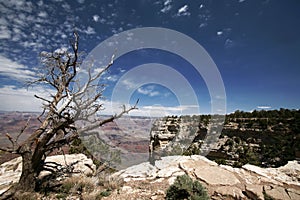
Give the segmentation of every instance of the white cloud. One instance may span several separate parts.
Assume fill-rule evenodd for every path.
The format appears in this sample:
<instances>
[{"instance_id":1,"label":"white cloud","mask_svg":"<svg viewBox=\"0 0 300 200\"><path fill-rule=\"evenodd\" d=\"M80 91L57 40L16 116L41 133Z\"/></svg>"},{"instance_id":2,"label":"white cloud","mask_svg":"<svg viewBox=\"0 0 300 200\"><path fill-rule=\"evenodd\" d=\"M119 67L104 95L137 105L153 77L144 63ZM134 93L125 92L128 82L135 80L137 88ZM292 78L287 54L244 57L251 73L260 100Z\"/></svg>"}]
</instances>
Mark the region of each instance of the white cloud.
<instances>
[{"instance_id":1,"label":"white cloud","mask_svg":"<svg viewBox=\"0 0 300 200\"><path fill-rule=\"evenodd\" d=\"M188 5L186 5L182 6L182 7L178 9L177 16L189 16L190 14L188 11Z\"/></svg>"},{"instance_id":2,"label":"white cloud","mask_svg":"<svg viewBox=\"0 0 300 200\"><path fill-rule=\"evenodd\" d=\"M136 115L154 117L158 117L170 115L187 115L200 114L197 112L198 106L196 105L190 105L172 106L168 106L155 105L151 106L147 106L137 107L140 109L132 111L131 115Z\"/></svg>"},{"instance_id":3,"label":"white cloud","mask_svg":"<svg viewBox=\"0 0 300 200\"><path fill-rule=\"evenodd\" d=\"M132 110L128 115L135 116L160 117L170 115L178 115L176 116L183 115L188 115L199 114L198 110L199 106L197 105L192 105L172 106L164 106L160 105L144 106L137 105L138 110ZM113 115L121 112L123 108L123 104L124 105L128 108L133 105L126 104L126 102L112 102L107 100L105 101L100 102L103 103L105 109L99 112L101 113L98 114L107 115Z\"/></svg>"},{"instance_id":4,"label":"white cloud","mask_svg":"<svg viewBox=\"0 0 300 200\"><path fill-rule=\"evenodd\" d=\"M12 79L17 80L21 82L33 80L36 74L36 73L32 71L27 67L23 65L17 63L7 58L0 55L0 74L4 76L6 76Z\"/></svg>"},{"instance_id":5,"label":"white cloud","mask_svg":"<svg viewBox=\"0 0 300 200\"><path fill-rule=\"evenodd\" d=\"M28 111L37 112L42 111L42 101L34 97L34 95L36 95L44 97L49 97L50 92L54 92L50 90L46 90L42 87L38 86L29 88L28 90L25 88L18 88L14 86L10 85L7 85L0 89L0 102L1 100L0 109L2 111Z\"/></svg>"},{"instance_id":6,"label":"white cloud","mask_svg":"<svg viewBox=\"0 0 300 200\"><path fill-rule=\"evenodd\" d=\"M151 97L160 95L161 94L157 91L155 91L151 88L147 87L145 88L141 87L137 89L137 92L142 94L147 95Z\"/></svg>"},{"instance_id":7,"label":"white cloud","mask_svg":"<svg viewBox=\"0 0 300 200\"><path fill-rule=\"evenodd\" d=\"M271 106L257 106L258 109L271 109Z\"/></svg>"},{"instance_id":8,"label":"white cloud","mask_svg":"<svg viewBox=\"0 0 300 200\"><path fill-rule=\"evenodd\" d=\"M135 84L132 80L128 79L126 79L122 81L122 84L128 89L135 89L137 85L136 86L136 82Z\"/></svg>"},{"instance_id":9,"label":"white cloud","mask_svg":"<svg viewBox=\"0 0 300 200\"><path fill-rule=\"evenodd\" d=\"M179 9L178 12L178 13L182 13L187 11L188 10L188 6L186 5L185 5Z\"/></svg>"},{"instance_id":10,"label":"white cloud","mask_svg":"<svg viewBox=\"0 0 300 200\"><path fill-rule=\"evenodd\" d=\"M133 81L129 79L126 79L121 82L124 86L126 88L130 90L131 89L135 89L137 88L137 91L138 93L152 97L157 96L161 94L159 91L155 91L155 89L154 85L149 85L145 87L139 87L138 89L137 86L139 85Z\"/></svg>"},{"instance_id":11,"label":"white cloud","mask_svg":"<svg viewBox=\"0 0 300 200\"><path fill-rule=\"evenodd\" d=\"M105 77L103 77L103 78L108 81L115 82L119 79L119 76L115 75L109 75Z\"/></svg>"},{"instance_id":12,"label":"white cloud","mask_svg":"<svg viewBox=\"0 0 300 200\"><path fill-rule=\"evenodd\" d=\"M0 89L0 111L21 111L42 112L42 101L33 96L36 95L47 98L51 95L48 94L56 92L53 90L47 90L40 86L31 87L27 89L25 88L18 88L15 86L10 85L6 85ZM188 115L199 114L198 111L199 106L197 105L166 106L159 105L147 106L141 106L137 105L138 109L130 112L129 114L133 116L140 116L159 117L169 115ZM114 102L107 100L102 100L101 103L103 103L105 109L98 113L104 115L113 115L121 112L124 104L128 109L131 105L125 102Z\"/></svg>"},{"instance_id":13,"label":"white cloud","mask_svg":"<svg viewBox=\"0 0 300 200\"><path fill-rule=\"evenodd\" d=\"M172 9L172 4L171 6L172 0L167 0L164 2L164 6L161 10L161 12L166 13Z\"/></svg>"},{"instance_id":14,"label":"white cloud","mask_svg":"<svg viewBox=\"0 0 300 200\"><path fill-rule=\"evenodd\" d=\"M44 11L42 11L38 13L39 18L40 17L44 17L42 18L48 17L48 14Z\"/></svg>"},{"instance_id":15,"label":"white cloud","mask_svg":"<svg viewBox=\"0 0 300 200\"><path fill-rule=\"evenodd\" d=\"M66 3L61 0L57 3L53 1L47 1L39 0L34 3L32 1L20 0L12 0L8 1L3 1L1 9L1 15L6 17L0 17L0 39L10 39L1 41L3 43L1 46L3 52L10 56L13 56L17 59L21 58L30 60L29 61L31 65L37 60L33 60L30 52L37 53L45 49L49 50L53 47L58 47L63 43L69 42L65 40L74 30L74 24L80 24L82 20L76 13L78 9L85 9L85 4L75 8L70 4ZM94 34L95 30L84 23L80 26L81 30L81 35ZM19 53L17 54L13 52L17 49L20 50L19 45L29 49L25 52ZM56 11L60 10L63 9L63 13L59 13L59 20ZM15 44L13 48L10 43L12 40ZM80 3L83 3L83 0L76 0ZM56 35L56 34L59 30L62 34ZM28 29L30 30L30 34L26 34ZM56 26L57 22L61 25Z\"/></svg>"},{"instance_id":16,"label":"white cloud","mask_svg":"<svg viewBox=\"0 0 300 200\"><path fill-rule=\"evenodd\" d=\"M223 34L223 32L221 31L217 31L217 35L219 36Z\"/></svg>"},{"instance_id":17,"label":"white cloud","mask_svg":"<svg viewBox=\"0 0 300 200\"><path fill-rule=\"evenodd\" d=\"M203 28L207 26L207 23L201 23L199 26L199 28Z\"/></svg>"},{"instance_id":18,"label":"white cloud","mask_svg":"<svg viewBox=\"0 0 300 200\"><path fill-rule=\"evenodd\" d=\"M234 42L230 39L228 39L230 38L226 39L225 44L224 43L225 48L230 48L234 46Z\"/></svg>"},{"instance_id":19,"label":"white cloud","mask_svg":"<svg viewBox=\"0 0 300 200\"><path fill-rule=\"evenodd\" d=\"M11 33L6 27L2 26L0 28L0 39L10 39L11 37Z\"/></svg>"},{"instance_id":20,"label":"white cloud","mask_svg":"<svg viewBox=\"0 0 300 200\"><path fill-rule=\"evenodd\" d=\"M65 1L65 3L61 5L63 9L68 10L72 9L71 8L71 6L67 3Z\"/></svg>"},{"instance_id":21,"label":"white cloud","mask_svg":"<svg viewBox=\"0 0 300 200\"><path fill-rule=\"evenodd\" d=\"M89 35L91 34L95 34L96 33L94 29L95 28L93 28L89 26L86 28L88 29L81 31Z\"/></svg>"},{"instance_id":22,"label":"white cloud","mask_svg":"<svg viewBox=\"0 0 300 200\"><path fill-rule=\"evenodd\" d=\"M93 18L94 21L97 22L99 21L99 15L94 15Z\"/></svg>"}]
</instances>

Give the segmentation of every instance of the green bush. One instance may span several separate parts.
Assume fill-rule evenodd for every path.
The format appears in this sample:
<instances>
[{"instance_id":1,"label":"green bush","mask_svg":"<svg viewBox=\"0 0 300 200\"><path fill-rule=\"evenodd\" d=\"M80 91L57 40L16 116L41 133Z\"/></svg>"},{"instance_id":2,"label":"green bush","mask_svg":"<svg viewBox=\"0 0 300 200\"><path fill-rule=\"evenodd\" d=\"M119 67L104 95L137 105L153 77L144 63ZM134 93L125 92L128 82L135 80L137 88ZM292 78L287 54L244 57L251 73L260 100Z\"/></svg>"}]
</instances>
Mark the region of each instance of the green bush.
<instances>
[{"instance_id":1,"label":"green bush","mask_svg":"<svg viewBox=\"0 0 300 200\"><path fill-rule=\"evenodd\" d=\"M100 194L102 197L108 197L111 193L111 191L109 190L103 190L105 191L101 191Z\"/></svg>"},{"instance_id":2,"label":"green bush","mask_svg":"<svg viewBox=\"0 0 300 200\"><path fill-rule=\"evenodd\" d=\"M194 200L208 200L209 198L207 192L203 186L197 181L193 181L188 175L181 175L183 176L178 176L175 181L168 189L166 195L166 199L169 200L179 200L183 199Z\"/></svg>"},{"instance_id":3,"label":"green bush","mask_svg":"<svg viewBox=\"0 0 300 200\"><path fill-rule=\"evenodd\" d=\"M216 159L215 162L219 165L226 165L227 163L225 159Z\"/></svg>"}]
</instances>

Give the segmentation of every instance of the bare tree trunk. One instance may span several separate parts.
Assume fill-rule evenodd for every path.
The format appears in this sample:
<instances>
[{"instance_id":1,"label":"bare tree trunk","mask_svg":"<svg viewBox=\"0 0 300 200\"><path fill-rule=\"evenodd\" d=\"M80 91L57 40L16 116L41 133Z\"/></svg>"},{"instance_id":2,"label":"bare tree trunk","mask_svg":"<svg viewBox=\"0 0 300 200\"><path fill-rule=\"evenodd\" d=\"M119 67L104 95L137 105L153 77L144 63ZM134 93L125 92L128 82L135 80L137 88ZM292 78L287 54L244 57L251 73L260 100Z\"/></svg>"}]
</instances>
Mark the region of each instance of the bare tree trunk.
<instances>
[{"instance_id":1,"label":"bare tree trunk","mask_svg":"<svg viewBox=\"0 0 300 200\"><path fill-rule=\"evenodd\" d=\"M33 167L34 163L38 162L40 161L34 161L33 158L32 153L28 152L25 153L21 155L23 160L22 163L22 173L19 181L16 186L16 190L20 190L26 192L32 192L35 190L36 184L37 179L36 181L37 172L34 166Z\"/></svg>"},{"instance_id":2,"label":"bare tree trunk","mask_svg":"<svg viewBox=\"0 0 300 200\"><path fill-rule=\"evenodd\" d=\"M39 175L43 168L45 158L43 158L43 149L41 148L36 148L33 152L29 145L25 144L20 150L20 154L22 158L22 171L21 176L18 183L11 189L15 191L29 192L33 192L36 188L37 179Z\"/></svg>"},{"instance_id":3,"label":"bare tree trunk","mask_svg":"<svg viewBox=\"0 0 300 200\"><path fill-rule=\"evenodd\" d=\"M99 73L91 68L87 68L88 78L85 83L81 85L80 80L76 78L78 69L81 63L78 57L78 34L74 32L74 41L71 41L72 52L66 51L62 51L49 53L45 52L41 54L43 67L45 68L45 73L37 80L31 83L42 83L52 87L55 91L50 98L41 97L37 95L34 96L43 101L44 110L38 119L41 123L40 127L33 132L25 141L19 143L18 139L27 127L29 123L29 119L24 127L14 139L8 132L6 135L7 139L11 142L11 146L5 147L0 146L0 150L21 155L23 160L22 167L22 173L19 182L10 189L5 195L1 195L0 198L4 199L8 199L14 196L14 192L33 192L36 188L39 174L43 169L46 156L53 150L68 144L80 135L87 133L92 130L121 117L132 110L137 109L138 99L134 106L129 108L123 106L123 110L118 114L116 114L104 120L99 118L92 120L89 119L103 109L102 103L98 101L102 98L102 89L98 93L98 88L103 86L98 84L100 76L112 66L114 54L110 63L103 69ZM85 127L75 127L75 121L83 121L89 123ZM94 88L97 93L90 93Z\"/></svg>"},{"instance_id":4,"label":"bare tree trunk","mask_svg":"<svg viewBox=\"0 0 300 200\"><path fill-rule=\"evenodd\" d=\"M1 195L0 199L14 199L14 198L17 193L30 192L34 192L36 188L37 184L37 178L41 168L43 165L43 160L41 159L34 159L33 154L31 151L27 151L21 154L22 160L22 171L21 176L19 180L19 182L14 185L7 191Z\"/></svg>"}]
</instances>

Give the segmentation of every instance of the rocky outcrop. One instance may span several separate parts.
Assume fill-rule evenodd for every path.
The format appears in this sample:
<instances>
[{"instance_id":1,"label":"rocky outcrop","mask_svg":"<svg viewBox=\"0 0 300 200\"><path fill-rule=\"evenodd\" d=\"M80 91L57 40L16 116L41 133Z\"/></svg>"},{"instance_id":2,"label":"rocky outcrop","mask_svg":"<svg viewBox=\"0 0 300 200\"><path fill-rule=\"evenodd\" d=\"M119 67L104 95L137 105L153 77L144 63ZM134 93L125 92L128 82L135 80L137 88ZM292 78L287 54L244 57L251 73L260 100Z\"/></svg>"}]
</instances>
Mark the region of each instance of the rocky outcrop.
<instances>
[{"instance_id":1,"label":"rocky outcrop","mask_svg":"<svg viewBox=\"0 0 300 200\"><path fill-rule=\"evenodd\" d=\"M109 196L102 198L107 200L118 199L164 199L168 187L173 184L177 176L187 174L194 179L198 180L202 185L206 187L211 199L217 200L226 199L256 199L264 200L267 196L275 199L284 200L289 199L296 200L300 199L300 163L297 161L290 161L287 165L277 168L260 168L256 166L247 164L239 168L224 165L220 165L202 156L195 155L191 156L173 156L163 157L152 165L148 162L139 164L120 171L112 175L111 179L114 180L124 179L124 185ZM73 172L80 174L90 174L94 172L95 168L91 160L84 155L80 154L75 155L55 156L47 158L47 162L53 162L62 169L73 166ZM1 193L7 189L14 182L18 181L21 171L21 158L17 158L8 162L4 163L0 167L0 185ZM46 176L46 171L41 174Z\"/></svg>"},{"instance_id":2,"label":"rocky outcrop","mask_svg":"<svg viewBox=\"0 0 300 200\"><path fill-rule=\"evenodd\" d=\"M153 154L158 154L168 146L171 141L175 138L179 131L180 127L180 118L178 117L166 117L163 119L159 119L155 121L152 127L150 134L150 144L149 148L150 158L156 156Z\"/></svg>"},{"instance_id":3,"label":"rocky outcrop","mask_svg":"<svg viewBox=\"0 0 300 200\"><path fill-rule=\"evenodd\" d=\"M296 161L290 161L287 165L277 168L260 168L249 164L245 165L241 168L234 168L229 166L221 165L209 160L205 157L193 155L194 156L175 156L163 157L152 165L149 163L143 163L118 172L113 175L122 177L127 183L124 190L122 190L125 194L135 191L136 189L129 185L133 182L138 181L148 181L148 184L164 183L162 185L168 185L172 184L178 175L188 174L193 178L199 180L207 189L212 199L264 199L266 195L276 199L300 199L300 164ZM114 193L110 199L117 198ZM157 197L157 199L163 199L163 195Z\"/></svg>"},{"instance_id":4,"label":"rocky outcrop","mask_svg":"<svg viewBox=\"0 0 300 200\"><path fill-rule=\"evenodd\" d=\"M55 171L59 171L62 173L60 177L65 177L63 176L70 172L75 175L85 174L86 175L95 173L96 168L92 160L88 158L83 154L68 154L66 155L61 155L51 156L46 158L47 168ZM4 163L0 165L0 194L4 193L13 183L18 182L21 175L22 169L22 159L23 158L19 157ZM42 171L39 177L44 177L52 172L46 171Z\"/></svg>"},{"instance_id":5,"label":"rocky outcrop","mask_svg":"<svg viewBox=\"0 0 300 200\"><path fill-rule=\"evenodd\" d=\"M248 113L246 117L227 115L225 122L222 116L199 115L189 116L170 116L156 119L153 125L150 135L150 162L164 156L183 155L206 155L210 159L215 160L220 164L224 164L239 167L247 163L250 163L262 167L278 167L284 165L290 160L299 160L299 141L300 135L297 127L299 127L298 120L291 118L269 118L262 115L250 117L254 113ZM279 128L275 128L280 122L283 129ZM220 131L222 132L219 138Z\"/></svg>"}]
</instances>

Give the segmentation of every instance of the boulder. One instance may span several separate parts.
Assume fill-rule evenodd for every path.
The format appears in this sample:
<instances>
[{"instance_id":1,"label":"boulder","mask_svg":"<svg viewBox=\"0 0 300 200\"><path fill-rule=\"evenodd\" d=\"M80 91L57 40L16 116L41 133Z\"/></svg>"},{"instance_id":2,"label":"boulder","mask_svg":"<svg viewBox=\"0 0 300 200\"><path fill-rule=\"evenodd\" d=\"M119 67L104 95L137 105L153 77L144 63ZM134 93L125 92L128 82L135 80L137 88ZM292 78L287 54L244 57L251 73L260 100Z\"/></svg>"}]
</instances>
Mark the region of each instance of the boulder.
<instances>
[{"instance_id":1,"label":"boulder","mask_svg":"<svg viewBox=\"0 0 300 200\"><path fill-rule=\"evenodd\" d=\"M209 185L217 185L232 186L238 184L240 184L240 182L236 176L232 173L223 169L217 167L207 166L203 166L205 167L201 167L195 168L194 173L196 177Z\"/></svg>"},{"instance_id":2,"label":"boulder","mask_svg":"<svg viewBox=\"0 0 300 200\"><path fill-rule=\"evenodd\" d=\"M297 190L292 188L288 188L287 191L291 199L292 200L299 200L300 198L300 190Z\"/></svg>"},{"instance_id":3,"label":"boulder","mask_svg":"<svg viewBox=\"0 0 300 200\"><path fill-rule=\"evenodd\" d=\"M215 188L214 195L215 197L219 197L221 199L238 199L240 200L247 199L245 195L243 193L241 189L237 187L224 186L220 186L220 187Z\"/></svg>"},{"instance_id":4,"label":"boulder","mask_svg":"<svg viewBox=\"0 0 300 200\"><path fill-rule=\"evenodd\" d=\"M49 163L49 166L53 167L57 167L57 169L62 169L66 168L65 172L66 171L69 170L69 171L74 173L75 174L81 174L88 175L92 174L96 171L96 167L91 159L87 158L87 156L83 154L68 154L66 155L60 155L50 156L46 158L45 163ZM50 174L50 172L46 171L42 171L40 175L40 177L42 177L48 174Z\"/></svg>"},{"instance_id":5,"label":"boulder","mask_svg":"<svg viewBox=\"0 0 300 200\"><path fill-rule=\"evenodd\" d=\"M193 172L193 173L196 177L198 179L204 182L209 185L221 185L228 186L233 185L240 184L240 182L236 176L231 172L221 168L220 167L213 164L213 166L210 162L206 162L203 160L193 160L191 161L181 162L180 165L181 168L188 173Z\"/></svg>"},{"instance_id":6,"label":"boulder","mask_svg":"<svg viewBox=\"0 0 300 200\"><path fill-rule=\"evenodd\" d=\"M259 185L254 185L248 184L250 185L246 185L245 190L246 195L251 199L262 200L264 200L263 190L263 186Z\"/></svg>"},{"instance_id":7,"label":"boulder","mask_svg":"<svg viewBox=\"0 0 300 200\"><path fill-rule=\"evenodd\" d=\"M151 178L151 184L161 183L159 184L169 185L173 184L177 176L187 174L201 182L206 187L208 192L212 199L253 199L264 200L264 192L272 198L285 200L286 199L300 199L300 194L299 179L294 177L299 175L298 174L300 167L299 163L295 161L291 162L284 166L279 168L262 168L248 164L240 168L236 168L224 165L220 165L202 156L192 155L194 156L175 156L163 157L159 160L155 161L155 165L150 165L150 163L143 163L139 165L130 167L118 173L116 173L122 177L126 177L128 185L132 181L140 180L144 181Z\"/></svg>"},{"instance_id":8,"label":"boulder","mask_svg":"<svg viewBox=\"0 0 300 200\"><path fill-rule=\"evenodd\" d=\"M156 177L157 168L149 163L150 162L146 162L144 163L140 163L142 164L132 166L124 170L122 170L116 173L114 176L120 176L123 178L128 178L125 180L130 180L130 178L140 178L144 179L148 178L152 178Z\"/></svg>"},{"instance_id":9,"label":"boulder","mask_svg":"<svg viewBox=\"0 0 300 200\"><path fill-rule=\"evenodd\" d=\"M22 169L22 160L21 156L10 161L4 163L0 165L0 194L4 193L12 184L18 182L21 175Z\"/></svg>"},{"instance_id":10,"label":"boulder","mask_svg":"<svg viewBox=\"0 0 300 200\"><path fill-rule=\"evenodd\" d=\"M96 167L91 159L87 158L84 154L68 154L66 155L60 155L50 156L46 158L46 163L51 163L48 165L57 170L61 170L66 173L68 171L62 169L67 168L76 174L86 174L84 175L92 174L96 171ZM0 194L6 191L13 183L18 182L21 175L22 169L22 159L23 158L19 157L4 163L0 165ZM48 171L41 171L40 178L51 173Z\"/></svg>"},{"instance_id":11,"label":"boulder","mask_svg":"<svg viewBox=\"0 0 300 200\"><path fill-rule=\"evenodd\" d=\"M288 193L286 189L280 186L270 185L266 186L264 188L266 194L275 200L285 200L290 199L289 193Z\"/></svg>"}]
</instances>

